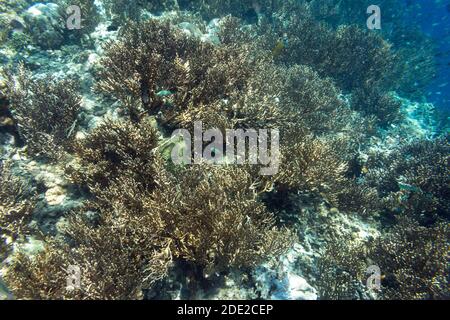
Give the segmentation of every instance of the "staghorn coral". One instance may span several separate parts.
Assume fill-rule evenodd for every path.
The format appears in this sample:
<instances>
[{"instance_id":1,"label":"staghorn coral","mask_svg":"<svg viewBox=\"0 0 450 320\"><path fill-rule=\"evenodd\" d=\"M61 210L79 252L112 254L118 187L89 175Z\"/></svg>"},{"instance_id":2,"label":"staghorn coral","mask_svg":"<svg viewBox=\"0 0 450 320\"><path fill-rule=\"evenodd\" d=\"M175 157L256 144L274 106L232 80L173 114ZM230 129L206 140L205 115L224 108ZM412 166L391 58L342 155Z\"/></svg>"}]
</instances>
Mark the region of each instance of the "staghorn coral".
<instances>
[{"instance_id":1,"label":"staghorn coral","mask_svg":"<svg viewBox=\"0 0 450 320\"><path fill-rule=\"evenodd\" d=\"M341 117L345 117L345 122L352 122L348 113L345 109L344 103L340 96L340 92L331 79L327 78L323 79L312 68L302 65L294 65L287 68L281 68L281 73L282 85L277 89L281 92L279 95L281 104L284 110L289 116L291 122L298 126L302 125L316 134L321 134L336 131L342 131L343 125L339 119Z\"/></svg>"},{"instance_id":2,"label":"staghorn coral","mask_svg":"<svg viewBox=\"0 0 450 320\"><path fill-rule=\"evenodd\" d=\"M189 65L196 63L195 67L202 68L198 63L202 57L210 53L212 49L210 45L204 44L197 47L199 43L183 34L172 27L166 22L159 23L155 20L150 20L145 23L131 23L125 27L119 36L119 41L107 44L108 48L102 61L102 68L98 74L99 80L96 87L98 91L110 94L130 110L130 115L135 121L144 110L148 110L156 114L165 105L163 97L158 96L158 92L165 91L169 92L176 91L177 85L190 84L188 79L182 79L184 83L176 83L176 70L182 67L187 61L180 62L193 50L197 51L198 59L189 63ZM189 70L194 67L190 65Z\"/></svg>"},{"instance_id":3,"label":"staghorn coral","mask_svg":"<svg viewBox=\"0 0 450 320\"><path fill-rule=\"evenodd\" d=\"M142 297L142 290L150 288L159 280L164 278L173 261L187 261L200 268L207 274L226 271L234 267L254 267L264 259L286 252L293 240L293 236L288 230L275 228L275 219L256 198L256 194L252 190L250 176L240 169L218 167L207 170L202 166L184 169L172 176L163 176L164 169L158 170L158 188L145 188L131 176L124 175L114 180L108 188L100 188L94 192L96 197L88 203L86 209L71 215L63 229L66 241L49 240L44 251L32 258L18 252L4 277L16 297L31 299L134 299ZM65 287L67 275L65 271L69 265L80 266L82 273L82 289L68 292ZM205 206L198 202L198 196L202 196L209 205Z\"/></svg>"},{"instance_id":4,"label":"staghorn coral","mask_svg":"<svg viewBox=\"0 0 450 320\"><path fill-rule=\"evenodd\" d=\"M327 243L326 248L317 262L317 277L316 284L320 299L325 300L351 300L362 299L366 297L365 289L362 284L365 277L366 267L366 257L367 253L365 249L365 245L361 243L353 241L349 238L341 236L336 236Z\"/></svg>"},{"instance_id":5,"label":"staghorn coral","mask_svg":"<svg viewBox=\"0 0 450 320\"><path fill-rule=\"evenodd\" d=\"M57 80L49 76L39 79L33 79L29 71L21 64L18 69L17 74L13 75L11 71L7 71L5 75L7 79L6 88L3 92L9 101L9 106L18 125L20 137L27 143L28 151L32 155L48 157L50 159L56 159L60 156L62 151L69 150L76 131L78 112L81 106L81 98L77 92L77 85L75 81L67 79Z\"/></svg>"},{"instance_id":6,"label":"staghorn coral","mask_svg":"<svg viewBox=\"0 0 450 320\"><path fill-rule=\"evenodd\" d=\"M358 89L353 92L351 100L353 108L366 115L373 115L381 126L385 126L397 122L401 119L402 115L400 114L401 102L395 97L394 97L392 92L388 93L385 93L381 90L375 87L371 88Z\"/></svg>"},{"instance_id":7,"label":"staghorn coral","mask_svg":"<svg viewBox=\"0 0 450 320\"><path fill-rule=\"evenodd\" d=\"M372 188L377 188L385 209L389 212L404 212L427 224L439 218L448 219L449 207L448 203L449 189L448 173L449 149L447 136L432 140L419 140L403 145L386 157L369 159L370 168L364 179L364 184Z\"/></svg>"},{"instance_id":8,"label":"staghorn coral","mask_svg":"<svg viewBox=\"0 0 450 320\"><path fill-rule=\"evenodd\" d=\"M411 98L418 99L422 96L427 85L435 74L436 70L434 58L435 52L434 45L431 39L417 28L410 25L408 15L420 11L420 4L412 3L406 3L393 0L382 0L377 3L382 12L382 27L379 33L392 44L398 58L397 60L395 74L396 81L395 88L405 96ZM308 7L316 20L325 22L336 28L341 25L346 25L355 24L361 27L365 27L368 16L365 9L374 4L367 0L348 1L322 0L309 1Z\"/></svg>"},{"instance_id":9,"label":"staghorn coral","mask_svg":"<svg viewBox=\"0 0 450 320\"><path fill-rule=\"evenodd\" d=\"M281 151L282 156L280 169L274 178L275 182L279 189L297 190L305 192L313 192L321 195L327 199L331 203L335 202L337 192L342 184L346 180L344 175L346 170L347 163L339 159L329 144L319 139L301 132L295 130L289 134L298 137L289 139L291 143L285 144Z\"/></svg>"},{"instance_id":10,"label":"staghorn coral","mask_svg":"<svg viewBox=\"0 0 450 320\"><path fill-rule=\"evenodd\" d=\"M448 299L450 294L448 286L448 269L449 247L448 240L450 235L448 223L438 223L429 227L423 227L413 220L408 218L402 218L387 234L373 244L370 255L371 259L379 265L383 275L381 295L382 299Z\"/></svg>"},{"instance_id":11,"label":"staghorn coral","mask_svg":"<svg viewBox=\"0 0 450 320\"><path fill-rule=\"evenodd\" d=\"M131 118L136 121L146 112L160 115L160 123L172 126L190 126L194 120L203 120L206 127L232 128L238 124L242 127L257 126L262 122L267 123L281 116L276 100L277 94L269 84L264 87L263 78L277 79L281 72L267 65L268 57L252 51L250 45L235 46L231 45L217 46L186 35L166 22L159 22L155 20L150 20L144 23L132 23L125 27L117 42L109 44L102 62L102 68L98 75L97 90L111 95L127 107ZM262 104L266 104L267 111L262 113Z\"/></svg>"},{"instance_id":12,"label":"staghorn coral","mask_svg":"<svg viewBox=\"0 0 450 320\"><path fill-rule=\"evenodd\" d=\"M31 257L21 252L16 253L5 275L5 279L15 296L22 299L137 299L142 298L142 290L147 288L165 274L166 270L172 261L168 251L163 249L157 252L156 243L151 226L142 223L149 222L142 220L134 220L115 214L109 215L103 213L100 225L95 226L86 218L77 217L72 219L66 231L70 237L72 245L59 241L49 240L46 244L44 250ZM71 265L81 268L81 289L67 290L68 269Z\"/></svg>"},{"instance_id":13,"label":"staghorn coral","mask_svg":"<svg viewBox=\"0 0 450 320\"><path fill-rule=\"evenodd\" d=\"M279 229L275 227L275 218L257 198L256 194L252 188L252 180L250 175L242 169L231 167L203 166L191 167L176 174L177 180L182 188L156 189L152 206L158 210L166 226L165 231L174 237L174 255L204 268L208 274L215 272L226 271L229 267L240 268L254 267L269 257L281 255L290 247L294 238L293 234L286 229ZM198 202L199 197L204 200L204 205Z\"/></svg>"},{"instance_id":14,"label":"staghorn coral","mask_svg":"<svg viewBox=\"0 0 450 320\"><path fill-rule=\"evenodd\" d=\"M384 40L377 34L368 32L355 26L344 26L338 28L334 37L331 47L333 48L326 60L321 67L323 72L335 79L342 89L350 91L360 87L369 86L379 86L388 87L392 84L393 78L393 71L397 61L395 55L392 51L389 43Z\"/></svg>"},{"instance_id":15,"label":"staghorn coral","mask_svg":"<svg viewBox=\"0 0 450 320\"><path fill-rule=\"evenodd\" d=\"M260 24L258 32L261 36L258 42L261 48L275 52L274 58L276 62L290 65L297 64L309 66L322 77L329 77L333 79L337 87L345 93L358 92L363 96L372 94L376 92L383 97L390 91L395 89L395 81L398 77L401 64L397 53L390 44L379 35L354 25L343 25L335 30L325 23L316 20L307 4L298 3L294 8L300 12L297 16L288 14L295 9L287 7L280 10L274 15L275 23ZM380 100L378 104L366 109L367 103L363 105L361 99L352 107L356 110L364 110L369 115L373 114L377 116L387 114L378 120L380 125L387 125L398 113L398 105L395 109L391 101ZM383 103L389 104L386 107ZM280 46L280 50L275 49Z\"/></svg>"},{"instance_id":16,"label":"staghorn coral","mask_svg":"<svg viewBox=\"0 0 450 320\"><path fill-rule=\"evenodd\" d=\"M52 129L35 144L41 148L50 140L50 149L59 144L72 155L62 161L74 186L87 189L85 208L69 214L58 224L60 234L45 241L45 249L33 257L19 250L11 260L5 277L17 297L32 299L142 299L146 290L173 284L164 282L172 266L178 267L190 290L236 268L245 272L272 257L283 254L296 240L292 232L281 226L288 220L295 220L299 211L312 209L311 218L325 223L316 230L328 234L331 223L323 217L330 216L377 218L379 214L405 213L422 225L401 223L367 249L367 243L354 243L352 238L331 238L317 265L321 276L316 282L321 298L371 298L365 290L363 280L366 265L386 255L385 298L406 297L409 289L412 297L429 298L445 297L446 293L440 288L447 271L442 267L444 227L434 223L448 218L447 187L448 151L442 141L424 142L401 148L389 156L364 162L361 158L372 143L368 137L385 134L375 126L386 126L399 120L399 103L392 91L408 92L415 85L403 82L399 74L415 72L398 61L415 61L429 73L430 56L411 55L411 48L382 32L367 32L354 25L337 25L353 23L341 12L343 1L320 1L325 7L317 8L318 1L127 1L106 1L107 14L114 16L108 31L120 27L129 17L139 22L128 22L120 29L117 40L105 44L97 77L96 92L106 94L112 105L124 107L129 114L114 120L107 119L83 139L72 142L74 126L70 126L67 137ZM280 128L282 157L279 173L272 177L258 177L258 166L229 167L204 164L179 168L163 157L167 146L175 143L164 136L174 128L192 129L193 121L202 121L203 127L225 129ZM80 266L82 274L82 290L66 290L67 268L71 265ZM147 17L169 8L194 10L209 18L232 14L208 25L196 14L175 12L145 21ZM427 266L421 274L407 255L427 257L432 263L418 263ZM96 13L92 1L82 0L85 17ZM322 247L321 241L311 240L305 230L302 246ZM426 240L411 240L407 230L414 230ZM351 13L357 11L364 0L349 4ZM96 25L96 16L82 32L91 32ZM393 247L400 252L401 259L395 260L391 251ZM299 228L307 230L317 222L309 221ZM25 94L16 99L16 106L27 98ZM43 90L30 90L32 94L43 95ZM60 143L52 143L53 135L60 137ZM29 134L27 140L30 149L33 136Z\"/></svg>"},{"instance_id":17,"label":"staghorn coral","mask_svg":"<svg viewBox=\"0 0 450 320\"><path fill-rule=\"evenodd\" d=\"M14 238L27 234L30 230L28 227L35 204L34 194L32 189L22 180L14 176L11 172L11 163L0 163L0 228L2 236L10 236Z\"/></svg>"},{"instance_id":18,"label":"staghorn coral","mask_svg":"<svg viewBox=\"0 0 450 320\"><path fill-rule=\"evenodd\" d=\"M171 239L166 237L164 230L164 223L156 211L149 207L147 200L155 182L164 183L164 168L155 169L161 164L152 154L152 159L145 159L146 163L153 161L153 168L148 163L141 168L134 166L120 172L113 165L120 166L122 162L110 162L108 169L115 172L115 176L99 176L86 174L92 181L89 186L92 196L83 208L69 214L60 228L60 236L46 239L44 249L32 257L19 249L12 258L5 279L15 296L22 299L138 299L143 298L143 290L151 288L153 284L164 278L172 262L172 256L169 246ZM106 133L115 133L114 129L128 130L130 134L125 138L137 137L128 142L128 146L122 146L120 141L112 140L107 148L113 149L114 143L118 154L130 160L138 148L142 155L150 155L143 137L138 135L143 132L144 124L139 128L125 124L115 123L110 130L100 127L87 139L97 143L96 138ZM67 290L68 269L71 266L79 267L81 272L81 289ZM94 150L86 148L84 152L89 155ZM151 176L150 170L155 170L155 176ZM89 162L84 163L89 169ZM150 175L152 180L146 180ZM108 185L102 185L106 180ZM149 133L153 132L151 127Z\"/></svg>"},{"instance_id":19,"label":"staghorn coral","mask_svg":"<svg viewBox=\"0 0 450 320\"><path fill-rule=\"evenodd\" d=\"M7 162L1 162L0 165L0 260L3 261L11 251L12 245L16 240L20 240L32 233L33 229L30 225L32 218L32 214L36 204L36 198L35 191L24 181L13 175L11 171L11 163Z\"/></svg>"},{"instance_id":20,"label":"staghorn coral","mask_svg":"<svg viewBox=\"0 0 450 320\"><path fill-rule=\"evenodd\" d=\"M325 250L317 262L318 279L316 281L320 298L325 299L362 299L373 298L386 300L439 299L448 299L449 294L448 285L448 259L449 247L448 242L449 232L448 223L438 223L427 227L421 226L412 219L404 216L399 218L396 224L385 232L380 238L361 243L346 237L340 237L330 240ZM369 265L377 265L381 271L381 290L374 292L369 297L369 291L364 286L367 277L366 270Z\"/></svg>"},{"instance_id":21,"label":"staghorn coral","mask_svg":"<svg viewBox=\"0 0 450 320\"><path fill-rule=\"evenodd\" d=\"M86 186L90 189L106 187L117 178L123 175L127 175L142 183L145 186L152 185L155 172L153 165L156 155L155 153L159 137L157 131L148 118L137 125L129 121L122 121L107 119L91 132L85 139L77 141L74 146L75 153L77 156L77 161L67 168L67 173L75 183Z\"/></svg>"}]
</instances>

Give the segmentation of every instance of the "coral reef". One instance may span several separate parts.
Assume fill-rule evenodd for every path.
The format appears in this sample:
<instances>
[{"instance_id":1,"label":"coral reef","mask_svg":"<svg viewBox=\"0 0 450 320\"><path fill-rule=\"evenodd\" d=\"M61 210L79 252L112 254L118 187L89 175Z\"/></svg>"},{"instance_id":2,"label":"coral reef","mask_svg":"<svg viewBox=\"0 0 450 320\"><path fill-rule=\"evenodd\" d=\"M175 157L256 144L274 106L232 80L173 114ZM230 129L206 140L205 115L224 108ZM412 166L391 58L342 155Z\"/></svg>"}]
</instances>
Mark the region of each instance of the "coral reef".
<instances>
[{"instance_id":1,"label":"coral reef","mask_svg":"<svg viewBox=\"0 0 450 320\"><path fill-rule=\"evenodd\" d=\"M58 4L52 3L37 3L28 8L24 15L24 20L26 24L26 31L31 37L33 42L37 45L45 49L54 49L60 47L64 40L64 25L60 15L60 8Z\"/></svg>"},{"instance_id":2,"label":"coral reef","mask_svg":"<svg viewBox=\"0 0 450 320\"><path fill-rule=\"evenodd\" d=\"M76 184L87 186L90 190L106 188L119 177L123 175L127 176L135 181L139 181L144 186L149 186L153 184L153 180L155 176L155 170L152 166L156 155L155 153L158 142L157 130L153 127L150 121L144 121L138 125L134 124L130 121L116 121L108 119L92 131L89 136L82 140L76 141L74 148L78 161L67 168L67 172Z\"/></svg>"},{"instance_id":3,"label":"coral reef","mask_svg":"<svg viewBox=\"0 0 450 320\"><path fill-rule=\"evenodd\" d=\"M29 187L27 183L14 176L11 172L10 163L1 163L0 168L0 227L2 235L3 236L17 237L26 235L29 231L28 224L31 220L31 216L35 205L33 190Z\"/></svg>"},{"instance_id":4,"label":"coral reef","mask_svg":"<svg viewBox=\"0 0 450 320\"><path fill-rule=\"evenodd\" d=\"M401 16L388 15L382 31L366 30L365 0L349 1L308 0L302 1L183 1L63 0L53 3L1 2L0 31L0 59L5 62L0 78L0 224L2 269L0 275L16 299L156 299L160 298L341 299L448 299L449 143L445 128L430 104L411 102L404 97L424 100L422 91L434 74L432 41L417 29L405 31ZM181 145L170 133L181 128L192 134L197 121L206 130L271 130L270 137L279 135L280 146L265 150L280 160L273 175L260 175L261 164L248 161L235 165L219 152L220 166L207 161L178 164L171 158L173 148ZM82 30L68 30L64 24L69 4L81 6ZM381 269L381 290L367 288L368 267L374 265ZM81 288L66 287L71 268L80 268ZM381 4L393 11L401 5L391 0L383 0ZM243 140L246 153L253 152L249 137ZM188 160L195 159L195 151L186 154Z\"/></svg>"},{"instance_id":5,"label":"coral reef","mask_svg":"<svg viewBox=\"0 0 450 320\"><path fill-rule=\"evenodd\" d=\"M3 261L12 250L12 245L17 239L22 239L27 235L32 233L33 229L30 225L32 218L33 211L36 205L36 195L34 190L24 180L14 176L11 170L11 163L0 162L0 259Z\"/></svg>"},{"instance_id":6,"label":"coral reef","mask_svg":"<svg viewBox=\"0 0 450 320\"><path fill-rule=\"evenodd\" d=\"M390 231L374 244L370 257L380 266L383 275L381 295L385 299L403 299L407 300L416 299L448 299L450 295L447 278L449 270L448 261L449 243L448 245L449 231L448 223L439 223L430 227L424 227L408 218L402 218Z\"/></svg>"},{"instance_id":7,"label":"coral reef","mask_svg":"<svg viewBox=\"0 0 450 320\"><path fill-rule=\"evenodd\" d=\"M67 79L59 80L54 79L50 76L40 79L33 79L22 63L18 68L17 75L13 75L12 71L6 71L5 77L7 78L6 88L4 89L5 95L9 101L9 107L18 125L21 138L26 141L29 153L43 156L53 159L57 159L62 151L70 148L71 141L73 140L77 122L78 109L80 109L81 99L77 92L77 85L75 81Z\"/></svg>"},{"instance_id":8,"label":"coral reef","mask_svg":"<svg viewBox=\"0 0 450 320\"><path fill-rule=\"evenodd\" d=\"M370 168L366 174L364 183L368 186L377 188L380 195L383 199L384 205L390 212L403 212L414 216L423 223L432 223L440 218L448 219L449 209L448 205L449 187L449 152L448 137L442 137L431 141L427 140L418 140L404 145L386 157L377 158L377 157L370 158L368 163Z\"/></svg>"}]
</instances>

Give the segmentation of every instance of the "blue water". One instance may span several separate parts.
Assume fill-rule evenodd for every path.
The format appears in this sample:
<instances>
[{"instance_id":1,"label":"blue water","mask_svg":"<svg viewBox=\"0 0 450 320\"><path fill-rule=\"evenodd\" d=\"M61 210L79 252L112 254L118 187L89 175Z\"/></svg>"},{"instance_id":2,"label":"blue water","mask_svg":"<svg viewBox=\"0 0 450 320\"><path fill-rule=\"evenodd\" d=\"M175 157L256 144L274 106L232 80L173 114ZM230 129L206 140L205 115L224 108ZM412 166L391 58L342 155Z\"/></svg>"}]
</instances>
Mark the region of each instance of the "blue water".
<instances>
[{"instance_id":1,"label":"blue water","mask_svg":"<svg viewBox=\"0 0 450 320\"><path fill-rule=\"evenodd\" d=\"M427 0L416 0L414 1L407 1L407 3L417 3L421 5L421 10L416 12L411 12L411 23L418 23L421 29L434 40L437 48L436 63L438 72L435 78L430 84L427 91L427 100L433 103L440 109L450 110L450 1L442 0L437 0L433 1Z\"/></svg>"}]
</instances>

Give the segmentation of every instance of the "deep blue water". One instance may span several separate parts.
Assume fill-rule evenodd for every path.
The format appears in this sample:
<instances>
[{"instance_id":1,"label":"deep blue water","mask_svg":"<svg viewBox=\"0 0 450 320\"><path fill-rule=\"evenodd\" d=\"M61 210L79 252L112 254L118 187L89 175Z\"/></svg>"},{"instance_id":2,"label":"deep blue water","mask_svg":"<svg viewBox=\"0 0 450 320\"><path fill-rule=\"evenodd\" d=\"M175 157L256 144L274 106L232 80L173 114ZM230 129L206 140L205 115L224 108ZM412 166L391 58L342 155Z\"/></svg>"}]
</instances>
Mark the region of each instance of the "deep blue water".
<instances>
[{"instance_id":1,"label":"deep blue water","mask_svg":"<svg viewBox=\"0 0 450 320\"><path fill-rule=\"evenodd\" d=\"M432 37L435 42L437 50L436 61L438 69L438 73L436 77L430 85L427 91L427 100L434 103L438 108L450 111L450 1L446 0L419 0L411 1L404 0L410 3L418 3L421 7L420 11L412 12L411 23L418 23L423 31L427 34Z\"/></svg>"}]
</instances>

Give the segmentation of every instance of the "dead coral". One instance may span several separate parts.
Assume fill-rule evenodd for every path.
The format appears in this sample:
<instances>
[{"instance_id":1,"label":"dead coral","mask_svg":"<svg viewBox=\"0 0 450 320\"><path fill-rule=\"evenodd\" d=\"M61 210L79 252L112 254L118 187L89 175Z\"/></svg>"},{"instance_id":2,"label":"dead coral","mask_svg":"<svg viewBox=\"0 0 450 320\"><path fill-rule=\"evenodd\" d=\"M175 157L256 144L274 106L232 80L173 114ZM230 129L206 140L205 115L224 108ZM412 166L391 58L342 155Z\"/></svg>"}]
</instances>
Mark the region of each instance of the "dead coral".
<instances>
[{"instance_id":1,"label":"dead coral","mask_svg":"<svg viewBox=\"0 0 450 320\"><path fill-rule=\"evenodd\" d=\"M77 117L81 104L81 97L76 93L77 89L77 85L75 81L67 79L61 80L57 80L49 76L45 78L32 78L30 72L26 70L24 66L20 64L16 76L8 71L5 76L8 80L4 94L8 98L13 115L18 124L19 134L26 143L30 154L38 156L43 156L53 159L58 158L62 151L69 150L76 132L77 121Z\"/></svg>"}]
</instances>

